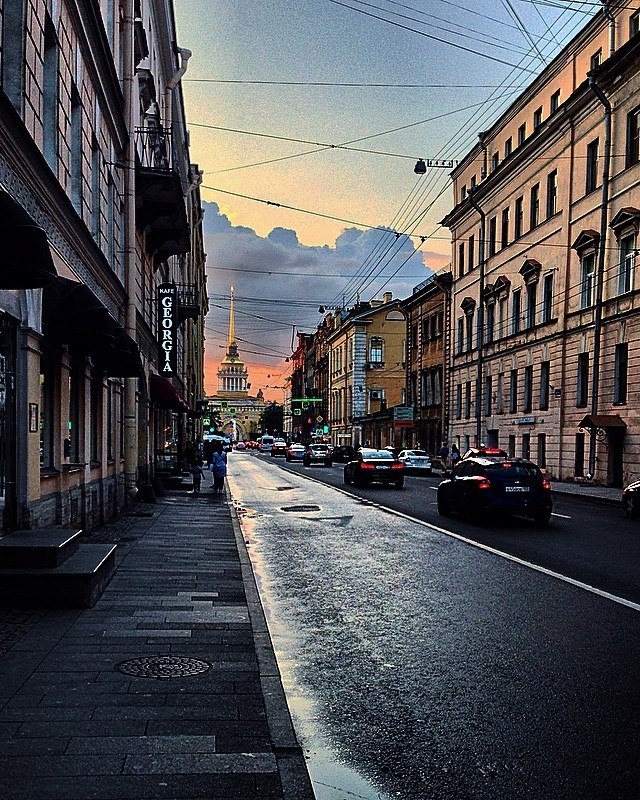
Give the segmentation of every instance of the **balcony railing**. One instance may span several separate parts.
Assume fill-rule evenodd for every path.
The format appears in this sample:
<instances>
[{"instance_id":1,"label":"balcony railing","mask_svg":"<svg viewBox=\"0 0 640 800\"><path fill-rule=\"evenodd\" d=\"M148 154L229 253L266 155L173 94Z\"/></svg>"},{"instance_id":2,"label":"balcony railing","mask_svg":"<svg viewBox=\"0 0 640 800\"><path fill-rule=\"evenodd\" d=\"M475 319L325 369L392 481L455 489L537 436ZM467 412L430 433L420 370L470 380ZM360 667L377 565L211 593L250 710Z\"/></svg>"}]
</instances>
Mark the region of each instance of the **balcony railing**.
<instances>
[{"instance_id":1,"label":"balcony railing","mask_svg":"<svg viewBox=\"0 0 640 800\"><path fill-rule=\"evenodd\" d=\"M159 127L142 127L136 129L135 134L137 158L141 168L163 173L171 172L173 168L173 151L171 130Z\"/></svg>"}]
</instances>

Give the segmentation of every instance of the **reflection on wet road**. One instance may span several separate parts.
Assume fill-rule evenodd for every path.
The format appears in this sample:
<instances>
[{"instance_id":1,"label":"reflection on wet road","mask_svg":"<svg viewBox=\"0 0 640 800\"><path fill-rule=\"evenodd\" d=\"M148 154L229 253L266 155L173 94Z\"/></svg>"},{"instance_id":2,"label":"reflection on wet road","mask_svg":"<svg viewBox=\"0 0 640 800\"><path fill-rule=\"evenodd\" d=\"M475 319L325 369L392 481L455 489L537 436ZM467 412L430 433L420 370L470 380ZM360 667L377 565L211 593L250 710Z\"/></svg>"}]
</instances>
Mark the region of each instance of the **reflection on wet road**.
<instances>
[{"instance_id":1,"label":"reflection on wet road","mask_svg":"<svg viewBox=\"0 0 640 800\"><path fill-rule=\"evenodd\" d=\"M309 481L251 455L234 454L228 478L236 501L299 736L310 757L310 771L319 800L398 798L405 800L450 800L638 798L640 726L635 722L640 694L635 677L639 655L638 613L554 580L385 511L370 502Z\"/></svg>"}]
</instances>

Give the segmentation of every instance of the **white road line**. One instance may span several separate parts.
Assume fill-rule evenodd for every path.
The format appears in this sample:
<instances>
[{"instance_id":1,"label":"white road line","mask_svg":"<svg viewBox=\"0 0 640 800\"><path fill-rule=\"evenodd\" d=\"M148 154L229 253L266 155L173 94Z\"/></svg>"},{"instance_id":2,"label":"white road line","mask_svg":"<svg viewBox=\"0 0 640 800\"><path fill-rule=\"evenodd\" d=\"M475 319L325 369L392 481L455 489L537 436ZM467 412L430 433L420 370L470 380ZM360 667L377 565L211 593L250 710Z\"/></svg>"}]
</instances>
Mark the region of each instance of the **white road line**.
<instances>
[{"instance_id":1,"label":"white road line","mask_svg":"<svg viewBox=\"0 0 640 800\"><path fill-rule=\"evenodd\" d=\"M553 512L552 511L552 516L564 519L572 519L572 517L567 515L560 514Z\"/></svg>"},{"instance_id":2,"label":"white road line","mask_svg":"<svg viewBox=\"0 0 640 800\"><path fill-rule=\"evenodd\" d=\"M381 504L370 501L370 506L392 514L444 535L455 539L476 548L563 582L636 611L640 611L640 604L615 595L533 563L475 541ZM362 499L339 486L333 486L305 475L304 477L325 486L329 486L351 498Z\"/></svg>"}]
</instances>

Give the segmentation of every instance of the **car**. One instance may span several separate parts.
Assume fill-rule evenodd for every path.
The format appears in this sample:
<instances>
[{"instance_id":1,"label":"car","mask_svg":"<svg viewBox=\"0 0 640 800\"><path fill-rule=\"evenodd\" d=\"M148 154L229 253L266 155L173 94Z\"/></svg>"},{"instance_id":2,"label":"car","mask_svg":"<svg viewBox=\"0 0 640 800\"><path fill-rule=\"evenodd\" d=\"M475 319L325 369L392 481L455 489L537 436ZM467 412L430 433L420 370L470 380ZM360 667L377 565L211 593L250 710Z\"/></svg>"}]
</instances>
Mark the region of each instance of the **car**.
<instances>
[{"instance_id":1,"label":"car","mask_svg":"<svg viewBox=\"0 0 640 800\"><path fill-rule=\"evenodd\" d=\"M310 466L313 464L321 463L327 466L332 466L331 450L328 444L315 443L307 446L303 459L303 464L306 466Z\"/></svg>"},{"instance_id":2,"label":"car","mask_svg":"<svg viewBox=\"0 0 640 800\"><path fill-rule=\"evenodd\" d=\"M432 475L432 465L431 460L427 452L423 450L415 449L413 450L402 450L398 455L398 459L404 463L407 474L411 471L421 474Z\"/></svg>"},{"instance_id":3,"label":"car","mask_svg":"<svg viewBox=\"0 0 640 800\"><path fill-rule=\"evenodd\" d=\"M622 505L625 515L630 518L638 518L640 515L640 480L631 483L626 487L624 489L622 493Z\"/></svg>"},{"instance_id":4,"label":"car","mask_svg":"<svg viewBox=\"0 0 640 800\"><path fill-rule=\"evenodd\" d=\"M394 457L398 457L398 455L400 451L400 449L390 445L381 448L391 453Z\"/></svg>"},{"instance_id":5,"label":"car","mask_svg":"<svg viewBox=\"0 0 640 800\"><path fill-rule=\"evenodd\" d=\"M439 485L437 491L437 507L440 515L449 516L459 512L466 520L483 523L491 514L530 516L538 525L545 526L550 522L553 506L550 480L535 463L525 459L496 456L475 455L464 458Z\"/></svg>"},{"instance_id":6,"label":"car","mask_svg":"<svg viewBox=\"0 0 640 800\"><path fill-rule=\"evenodd\" d=\"M306 448L303 444L299 443L293 443L288 446L286 453L286 462L303 461L306 450Z\"/></svg>"},{"instance_id":7,"label":"car","mask_svg":"<svg viewBox=\"0 0 640 800\"><path fill-rule=\"evenodd\" d=\"M271 457L278 456L286 456L287 446L287 442L283 439L274 439L273 443L271 447Z\"/></svg>"},{"instance_id":8,"label":"car","mask_svg":"<svg viewBox=\"0 0 640 800\"><path fill-rule=\"evenodd\" d=\"M479 447L474 447L467 450L461 458L464 459L475 456L485 456L497 458L500 457L508 457L508 453L503 449L496 447L490 447L483 446Z\"/></svg>"},{"instance_id":9,"label":"car","mask_svg":"<svg viewBox=\"0 0 640 800\"><path fill-rule=\"evenodd\" d=\"M386 449L361 448L344 467L344 483L348 485L365 486L374 483L393 483L397 489L402 489L404 485L405 464Z\"/></svg>"},{"instance_id":10,"label":"car","mask_svg":"<svg viewBox=\"0 0 640 800\"><path fill-rule=\"evenodd\" d=\"M247 447L244 441L238 441L235 447L235 449L241 451L247 449Z\"/></svg>"},{"instance_id":11,"label":"car","mask_svg":"<svg viewBox=\"0 0 640 800\"><path fill-rule=\"evenodd\" d=\"M332 460L335 462L347 462L353 459L355 455L355 448L350 445L338 445L333 448L332 455Z\"/></svg>"}]
</instances>

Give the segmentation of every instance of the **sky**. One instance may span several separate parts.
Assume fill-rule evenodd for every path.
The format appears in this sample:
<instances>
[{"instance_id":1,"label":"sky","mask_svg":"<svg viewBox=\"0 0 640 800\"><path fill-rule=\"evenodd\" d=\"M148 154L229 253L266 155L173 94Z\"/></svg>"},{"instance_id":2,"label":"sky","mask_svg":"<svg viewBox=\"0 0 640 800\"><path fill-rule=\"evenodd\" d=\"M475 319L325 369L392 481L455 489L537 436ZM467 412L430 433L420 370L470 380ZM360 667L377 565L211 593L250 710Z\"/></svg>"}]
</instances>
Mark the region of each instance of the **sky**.
<instances>
[{"instance_id":1,"label":"sky","mask_svg":"<svg viewBox=\"0 0 640 800\"><path fill-rule=\"evenodd\" d=\"M422 177L413 173L416 159L459 160L477 142L477 134L491 124L598 8L598 3L557 0L366 0L174 0L179 45L194 52L182 82L192 158L204 172L202 190L210 310L206 323L206 390L215 394L217 367L226 347L230 287L234 286L237 344L250 372L251 394L262 388L267 398L281 402L291 365L287 360L298 332L313 332L322 319L319 307L337 308L392 292L394 297L407 297L415 286L450 262L450 235L439 223L453 204L448 169L431 168Z\"/></svg>"}]
</instances>

